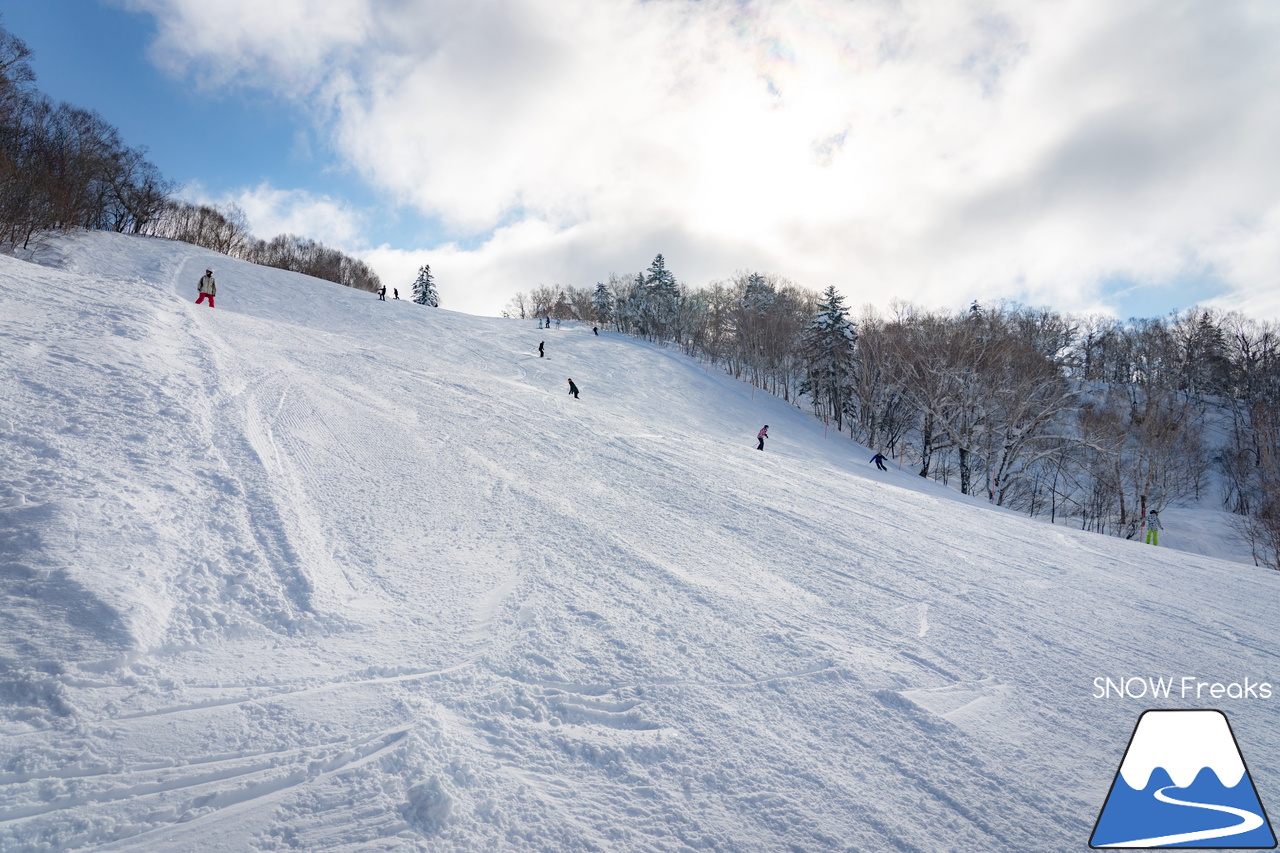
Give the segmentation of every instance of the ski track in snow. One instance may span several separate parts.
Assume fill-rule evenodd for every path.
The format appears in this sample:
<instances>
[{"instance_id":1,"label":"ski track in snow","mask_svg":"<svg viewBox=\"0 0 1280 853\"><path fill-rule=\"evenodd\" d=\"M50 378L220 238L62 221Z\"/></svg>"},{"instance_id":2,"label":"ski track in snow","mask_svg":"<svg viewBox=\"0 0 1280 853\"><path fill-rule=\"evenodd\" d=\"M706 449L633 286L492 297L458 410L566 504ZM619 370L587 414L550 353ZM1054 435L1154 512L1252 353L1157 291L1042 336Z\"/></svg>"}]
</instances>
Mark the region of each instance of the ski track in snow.
<instances>
[{"instance_id":1,"label":"ski track in snow","mask_svg":"<svg viewBox=\"0 0 1280 853\"><path fill-rule=\"evenodd\" d=\"M663 347L569 325L556 329L423 309L159 240L81 233L40 246L41 267L0 256L0 602L7 617L0 626L0 850L251 850L1057 850L1083 847L1134 720L1146 705L1092 700L1093 677L1127 675L1265 676L1275 656L1274 577L1251 567L1052 527L953 494L906 472L870 470L869 453L790 406ZM1262 763L1280 744L1260 704L1230 708L1234 727ZM218 309L194 306L194 282L206 265L219 277ZM767 421L774 439L758 454L753 435ZM568 375L582 388L580 401L565 394Z\"/></svg>"}]
</instances>

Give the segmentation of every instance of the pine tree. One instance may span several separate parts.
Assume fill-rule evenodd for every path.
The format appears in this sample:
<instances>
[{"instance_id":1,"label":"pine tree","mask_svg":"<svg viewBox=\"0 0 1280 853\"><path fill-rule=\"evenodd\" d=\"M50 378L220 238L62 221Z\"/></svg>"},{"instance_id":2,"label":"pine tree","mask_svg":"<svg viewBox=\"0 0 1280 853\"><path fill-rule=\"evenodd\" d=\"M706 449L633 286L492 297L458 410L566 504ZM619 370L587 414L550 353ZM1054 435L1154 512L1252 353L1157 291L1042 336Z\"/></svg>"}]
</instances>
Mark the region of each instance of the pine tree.
<instances>
[{"instance_id":1,"label":"pine tree","mask_svg":"<svg viewBox=\"0 0 1280 853\"><path fill-rule=\"evenodd\" d=\"M607 286L602 282L598 282L593 295L592 302L597 321L602 324L611 321L613 310L613 298Z\"/></svg>"},{"instance_id":2,"label":"pine tree","mask_svg":"<svg viewBox=\"0 0 1280 853\"><path fill-rule=\"evenodd\" d=\"M643 278L644 313L648 333L662 340L670 336L679 338L679 331L676 327L679 308L679 290L675 277L665 266L663 255L657 254Z\"/></svg>"},{"instance_id":3,"label":"pine tree","mask_svg":"<svg viewBox=\"0 0 1280 853\"><path fill-rule=\"evenodd\" d=\"M417 279L412 286L413 302L431 307L439 307L439 298L428 264L420 268Z\"/></svg>"},{"instance_id":4,"label":"pine tree","mask_svg":"<svg viewBox=\"0 0 1280 853\"><path fill-rule=\"evenodd\" d=\"M816 409L822 407L835 419L837 430L842 428L844 411L857 336L855 324L847 318L842 298L831 285L824 293L816 314L807 327L802 337L802 357L806 365L808 376L801 390L811 395Z\"/></svg>"},{"instance_id":5,"label":"pine tree","mask_svg":"<svg viewBox=\"0 0 1280 853\"><path fill-rule=\"evenodd\" d=\"M659 253L655 257L649 268L645 277L645 283L651 294L674 296L678 290L674 275L666 269L663 255Z\"/></svg>"},{"instance_id":6,"label":"pine tree","mask_svg":"<svg viewBox=\"0 0 1280 853\"><path fill-rule=\"evenodd\" d=\"M743 307L745 311L758 315L764 314L777 300L777 292L761 273L752 273L747 280L743 298Z\"/></svg>"}]
</instances>

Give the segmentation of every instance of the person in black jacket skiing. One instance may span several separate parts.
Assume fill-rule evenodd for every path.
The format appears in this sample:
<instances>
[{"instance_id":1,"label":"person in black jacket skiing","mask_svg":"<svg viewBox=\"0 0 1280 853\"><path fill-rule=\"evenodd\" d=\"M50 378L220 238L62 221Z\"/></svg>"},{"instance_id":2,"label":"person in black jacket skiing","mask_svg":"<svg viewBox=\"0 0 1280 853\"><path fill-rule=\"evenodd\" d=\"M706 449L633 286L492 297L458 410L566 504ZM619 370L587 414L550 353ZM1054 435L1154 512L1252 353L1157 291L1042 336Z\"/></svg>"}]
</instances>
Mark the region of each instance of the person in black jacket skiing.
<instances>
[{"instance_id":1,"label":"person in black jacket skiing","mask_svg":"<svg viewBox=\"0 0 1280 853\"><path fill-rule=\"evenodd\" d=\"M539 357L544 357L544 342L540 342L538 347Z\"/></svg>"},{"instance_id":2,"label":"person in black jacket skiing","mask_svg":"<svg viewBox=\"0 0 1280 853\"><path fill-rule=\"evenodd\" d=\"M377 291L377 294L380 301L385 301L386 288L385 285L381 285Z\"/></svg>"},{"instance_id":3,"label":"person in black jacket skiing","mask_svg":"<svg viewBox=\"0 0 1280 853\"><path fill-rule=\"evenodd\" d=\"M579 399L579 389L571 378L568 379L569 392L575 399Z\"/></svg>"}]
</instances>

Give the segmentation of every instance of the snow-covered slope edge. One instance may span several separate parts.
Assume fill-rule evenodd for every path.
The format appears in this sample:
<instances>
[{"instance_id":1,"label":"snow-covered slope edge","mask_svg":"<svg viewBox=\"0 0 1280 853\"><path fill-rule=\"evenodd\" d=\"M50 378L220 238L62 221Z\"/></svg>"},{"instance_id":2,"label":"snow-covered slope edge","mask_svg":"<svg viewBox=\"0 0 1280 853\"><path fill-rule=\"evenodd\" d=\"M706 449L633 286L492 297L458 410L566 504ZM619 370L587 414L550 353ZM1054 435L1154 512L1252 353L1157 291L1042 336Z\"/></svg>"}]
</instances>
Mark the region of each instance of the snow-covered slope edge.
<instances>
[{"instance_id":1,"label":"snow-covered slope edge","mask_svg":"<svg viewBox=\"0 0 1280 853\"><path fill-rule=\"evenodd\" d=\"M848 440L823 440L821 426L791 407L641 341L425 309L245 264L180 244L95 233L58 241L59 270L0 258L0 502L0 849L221 850L272 849L665 849L1054 850L1083 848L1138 712L1147 707L1204 707L1204 700L1094 700L1095 676L1188 675L1219 681L1266 678L1273 669L1275 577L1251 567L1069 531L972 504L900 473L876 474ZM1226 705L1265 804L1278 744L1271 702L1242 699ZM218 309L193 306L194 283L207 264L219 273ZM776 437L762 455L751 438L763 422ZM568 376L583 389L581 401L566 396Z\"/></svg>"}]
</instances>

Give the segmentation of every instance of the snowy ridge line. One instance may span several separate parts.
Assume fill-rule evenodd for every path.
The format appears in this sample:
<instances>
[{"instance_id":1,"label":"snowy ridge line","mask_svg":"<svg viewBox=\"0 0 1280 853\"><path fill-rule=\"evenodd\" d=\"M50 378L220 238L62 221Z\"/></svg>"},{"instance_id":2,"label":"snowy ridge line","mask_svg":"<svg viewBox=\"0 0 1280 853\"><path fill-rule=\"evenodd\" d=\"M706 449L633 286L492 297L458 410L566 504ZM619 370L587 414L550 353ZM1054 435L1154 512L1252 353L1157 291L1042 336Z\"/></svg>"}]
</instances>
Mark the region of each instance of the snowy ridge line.
<instances>
[{"instance_id":1,"label":"snowy ridge line","mask_svg":"<svg viewBox=\"0 0 1280 853\"><path fill-rule=\"evenodd\" d=\"M0 812L0 823L7 823L77 807L157 795L261 774L291 766L274 761L254 761L247 764L236 764L250 755L207 761L206 766L221 764L233 765L221 770L211 770L175 780L161 780L140 783L97 793L73 796L51 802L13 808ZM303 782L324 772L334 772L399 742L411 730L412 725L329 744L321 744L258 754L253 758L304 756L318 752L333 753L320 766L323 770L315 770L313 759L302 770L294 770L285 777L282 784L279 779L255 784L259 787L268 786L267 794ZM125 770L105 776L92 775L66 778L111 778L161 772L185 765L173 765L169 767L140 770Z\"/></svg>"}]
</instances>

